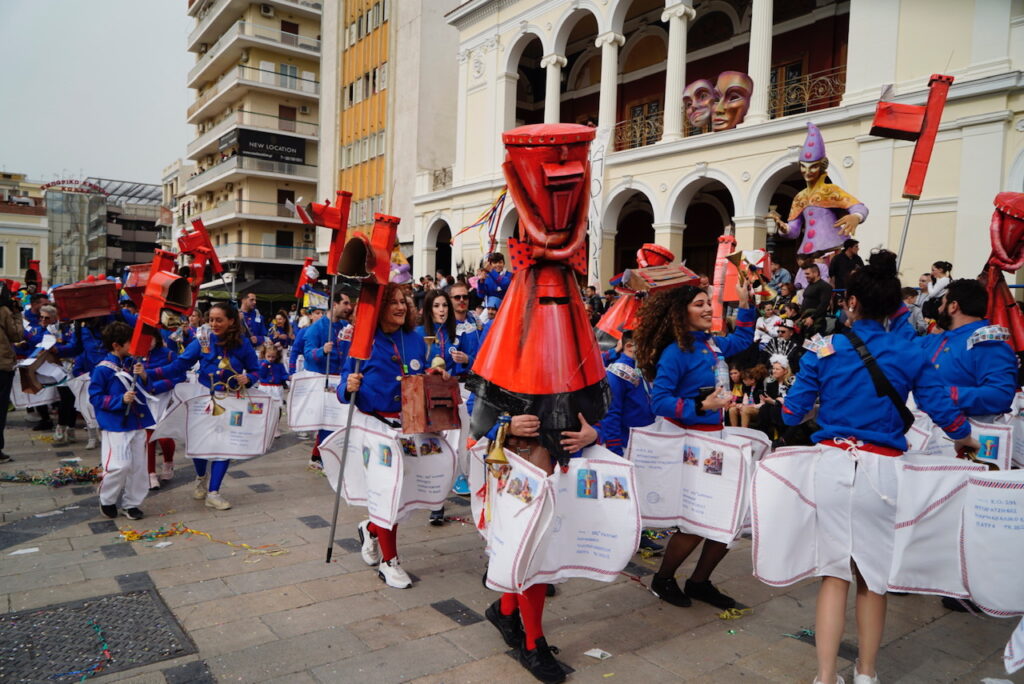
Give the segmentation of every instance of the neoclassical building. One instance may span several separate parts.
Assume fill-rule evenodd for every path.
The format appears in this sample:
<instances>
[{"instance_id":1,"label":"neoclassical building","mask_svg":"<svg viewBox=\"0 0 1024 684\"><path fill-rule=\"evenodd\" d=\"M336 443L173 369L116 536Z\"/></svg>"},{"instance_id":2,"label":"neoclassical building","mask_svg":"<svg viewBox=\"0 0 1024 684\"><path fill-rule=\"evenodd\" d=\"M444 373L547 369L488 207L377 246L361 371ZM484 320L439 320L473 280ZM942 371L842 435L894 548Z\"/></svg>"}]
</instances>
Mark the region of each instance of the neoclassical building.
<instances>
[{"instance_id":1,"label":"neoclassical building","mask_svg":"<svg viewBox=\"0 0 1024 684\"><path fill-rule=\"evenodd\" d=\"M773 207L784 216L803 183L796 165L808 120L820 126L826 143L830 178L869 206L870 215L857 234L864 247L897 246L907 207L901 192L914 143L870 136L871 121L884 85L890 87L888 99L923 105L931 73L954 75L923 195L914 208L903 271L910 283L936 259L950 260L957 275L977 274L988 252L987 226L996 192L1024 189L1024 4L1018 0L586 0L467 0L446 15L459 34L457 98L452 107L456 146L452 169L423 170L414 202L415 242L411 250L417 275L432 272L442 250L441 261L472 268L489 246L485 231L473 228L448 243L447 236L472 223L492 204L503 186L501 132L525 123L558 122L595 123L590 246L593 282L604 282L630 262L638 244L651 240L670 247L698 272L711 270L718 237L732 225L741 247L770 246L784 264L792 260L797 243L776 239L765 217ZM683 86L699 78L715 80L722 71L746 72L755 81L745 121L734 129L704 133L689 126L683 114ZM513 234L517 219L514 207L506 206L500 224L500 241Z\"/></svg>"}]
</instances>

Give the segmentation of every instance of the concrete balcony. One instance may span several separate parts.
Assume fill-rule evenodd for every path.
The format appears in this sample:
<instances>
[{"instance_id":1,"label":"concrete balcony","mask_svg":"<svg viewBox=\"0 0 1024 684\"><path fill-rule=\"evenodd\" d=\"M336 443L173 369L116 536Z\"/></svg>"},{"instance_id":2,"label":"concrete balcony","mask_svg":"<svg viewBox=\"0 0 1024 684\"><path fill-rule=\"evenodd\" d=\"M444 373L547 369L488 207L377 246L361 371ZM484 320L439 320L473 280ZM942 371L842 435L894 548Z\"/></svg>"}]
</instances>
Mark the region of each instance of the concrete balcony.
<instances>
[{"instance_id":1,"label":"concrete balcony","mask_svg":"<svg viewBox=\"0 0 1024 684\"><path fill-rule=\"evenodd\" d=\"M236 181L248 176L264 177L310 183L316 183L318 170L316 166L271 161L249 157L236 156L225 160L189 179L186 184L186 193L191 194L211 188L215 185Z\"/></svg>"},{"instance_id":2,"label":"concrete balcony","mask_svg":"<svg viewBox=\"0 0 1024 684\"><path fill-rule=\"evenodd\" d=\"M226 133L236 128L244 128L271 133L285 132L292 136L314 141L318 141L319 125L315 123L280 118L272 115L246 111L236 111L230 113L187 145L187 158L196 160L216 150L218 141Z\"/></svg>"},{"instance_id":3,"label":"concrete balcony","mask_svg":"<svg viewBox=\"0 0 1024 684\"><path fill-rule=\"evenodd\" d=\"M220 261L254 261L283 263L300 265L306 257L318 255L312 245L299 247L291 246L281 246L274 244L267 244L234 242L215 246Z\"/></svg>"},{"instance_id":4,"label":"concrete balcony","mask_svg":"<svg viewBox=\"0 0 1024 684\"><path fill-rule=\"evenodd\" d=\"M243 50L256 46L268 48L278 52L319 62L320 50L320 41L314 38L281 31L273 27L241 21L237 21L202 55L188 73L186 85L195 88L215 75L221 73L231 65L238 63L243 56Z\"/></svg>"},{"instance_id":5,"label":"concrete balcony","mask_svg":"<svg viewBox=\"0 0 1024 684\"><path fill-rule=\"evenodd\" d=\"M187 50L196 52L201 43L212 43L251 5L250 0L206 0L194 2L189 8L188 15L196 18L197 23L187 38ZM280 8L289 14L302 16L319 21L322 14L322 3L311 0L274 0L276 1L260 3ZM273 17L265 17L269 21Z\"/></svg>"},{"instance_id":6,"label":"concrete balcony","mask_svg":"<svg viewBox=\"0 0 1024 684\"><path fill-rule=\"evenodd\" d=\"M301 224L301 220L296 217L285 204L243 200L231 200L220 204L197 215L191 216L187 220L191 221L197 218L201 218L207 227L216 227L236 221L246 220L269 221L276 223L288 223Z\"/></svg>"},{"instance_id":7,"label":"concrete balcony","mask_svg":"<svg viewBox=\"0 0 1024 684\"><path fill-rule=\"evenodd\" d=\"M187 110L187 123L194 124L236 101L249 90L257 90L277 93L283 95L316 101L319 99L320 82L243 65L239 65L223 74L218 81L201 93Z\"/></svg>"}]
</instances>

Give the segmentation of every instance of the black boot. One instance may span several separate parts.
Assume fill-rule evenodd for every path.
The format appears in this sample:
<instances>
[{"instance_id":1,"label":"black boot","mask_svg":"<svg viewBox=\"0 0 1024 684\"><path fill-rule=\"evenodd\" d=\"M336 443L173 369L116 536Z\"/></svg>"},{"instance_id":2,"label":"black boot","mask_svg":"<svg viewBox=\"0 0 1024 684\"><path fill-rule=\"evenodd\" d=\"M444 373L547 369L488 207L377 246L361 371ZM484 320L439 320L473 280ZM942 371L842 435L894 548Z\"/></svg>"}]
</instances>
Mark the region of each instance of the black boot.
<instances>
[{"instance_id":1,"label":"black boot","mask_svg":"<svg viewBox=\"0 0 1024 684\"><path fill-rule=\"evenodd\" d=\"M651 578L650 590L653 594L662 600L679 607L687 607L691 606L691 600L679 587L674 577L664 578L660 578L656 575Z\"/></svg>"},{"instance_id":2,"label":"black boot","mask_svg":"<svg viewBox=\"0 0 1024 684\"><path fill-rule=\"evenodd\" d=\"M547 684L557 684L566 680L566 673L554 657L554 653L557 653L557 648L549 646L543 636L536 640L536 648L530 650L525 647L525 638L516 655L518 661L525 668L538 680Z\"/></svg>"},{"instance_id":3,"label":"black boot","mask_svg":"<svg viewBox=\"0 0 1024 684\"><path fill-rule=\"evenodd\" d=\"M727 610L736 607L736 601L730 597L720 592L709 580L704 582L695 582L692 580L687 580L685 584L685 594L692 599L702 601L722 610Z\"/></svg>"},{"instance_id":4,"label":"black boot","mask_svg":"<svg viewBox=\"0 0 1024 684\"><path fill-rule=\"evenodd\" d=\"M517 648L522 642L524 635L520 615L518 610L514 611L511 615L507 616L503 615L500 610L500 599L489 606L485 611L485 616L498 630L506 644L512 648Z\"/></svg>"}]
</instances>

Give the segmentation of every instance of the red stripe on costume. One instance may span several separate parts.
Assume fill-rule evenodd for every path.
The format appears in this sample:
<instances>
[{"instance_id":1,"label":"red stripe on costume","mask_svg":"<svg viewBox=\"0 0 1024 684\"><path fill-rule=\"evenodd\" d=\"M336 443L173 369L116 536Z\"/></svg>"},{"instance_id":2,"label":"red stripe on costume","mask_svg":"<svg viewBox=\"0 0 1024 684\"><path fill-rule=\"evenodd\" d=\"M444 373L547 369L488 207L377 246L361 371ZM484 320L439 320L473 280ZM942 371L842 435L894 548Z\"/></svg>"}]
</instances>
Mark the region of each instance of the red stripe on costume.
<instances>
[{"instance_id":1,"label":"red stripe on costume","mask_svg":"<svg viewBox=\"0 0 1024 684\"><path fill-rule=\"evenodd\" d=\"M782 406L782 411L791 415L795 415L795 413L789 409L788 408L784 403Z\"/></svg>"},{"instance_id":2,"label":"red stripe on costume","mask_svg":"<svg viewBox=\"0 0 1024 684\"><path fill-rule=\"evenodd\" d=\"M950 386L950 392L951 398L954 404L958 404L958 386Z\"/></svg>"},{"instance_id":3,"label":"red stripe on costume","mask_svg":"<svg viewBox=\"0 0 1024 684\"><path fill-rule=\"evenodd\" d=\"M677 402L675 410L675 415L677 419L682 419L684 404L684 400L680 398L681 399L677 399Z\"/></svg>"},{"instance_id":4,"label":"red stripe on costume","mask_svg":"<svg viewBox=\"0 0 1024 684\"><path fill-rule=\"evenodd\" d=\"M966 417L962 414L961 414L948 426L943 429L947 434L956 430L960 428L966 421Z\"/></svg>"},{"instance_id":5,"label":"red stripe on costume","mask_svg":"<svg viewBox=\"0 0 1024 684\"><path fill-rule=\"evenodd\" d=\"M742 321L737 320L735 324L736 327L752 327L756 324L754 322L750 322Z\"/></svg>"}]
</instances>

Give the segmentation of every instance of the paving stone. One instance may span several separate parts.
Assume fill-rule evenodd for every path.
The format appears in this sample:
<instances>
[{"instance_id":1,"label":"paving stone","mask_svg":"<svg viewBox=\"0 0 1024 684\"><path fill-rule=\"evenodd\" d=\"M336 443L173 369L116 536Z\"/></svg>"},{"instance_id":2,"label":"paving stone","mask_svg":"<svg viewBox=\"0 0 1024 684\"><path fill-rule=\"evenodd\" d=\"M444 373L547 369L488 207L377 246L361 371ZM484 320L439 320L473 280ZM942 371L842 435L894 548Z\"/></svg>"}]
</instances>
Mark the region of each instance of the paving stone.
<instances>
[{"instance_id":1,"label":"paving stone","mask_svg":"<svg viewBox=\"0 0 1024 684\"><path fill-rule=\"evenodd\" d=\"M336 662L366 651L366 646L343 628L334 628L285 639L280 639L208 659L209 667L219 681L259 682L280 678L328 663ZM333 682L348 681L357 682L370 680L346 677L336 677Z\"/></svg>"},{"instance_id":2,"label":"paving stone","mask_svg":"<svg viewBox=\"0 0 1024 684\"><path fill-rule=\"evenodd\" d=\"M222 579L216 578L208 580L176 586L160 588L159 592L169 606L174 608L236 595L225 583Z\"/></svg>"},{"instance_id":3,"label":"paving stone","mask_svg":"<svg viewBox=\"0 0 1024 684\"><path fill-rule=\"evenodd\" d=\"M101 578L59 585L42 587L27 591L22 591L12 594L10 600L10 610L17 611L39 608L63 602L96 597L124 591L113 578Z\"/></svg>"},{"instance_id":4,"label":"paving stone","mask_svg":"<svg viewBox=\"0 0 1024 684\"><path fill-rule=\"evenodd\" d=\"M71 492L76 495L87 495L95 493L95 486L89 485L84 486L71 487Z\"/></svg>"},{"instance_id":5,"label":"paving stone","mask_svg":"<svg viewBox=\"0 0 1024 684\"><path fill-rule=\"evenodd\" d=\"M453 598L437 602L431 604L431 607L452 620L461 626L470 625L478 622L482 622L484 618L461 602Z\"/></svg>"},{"instance_id":6,"label":"paving stone","mask_svg":"<svg viewBox=\"0 0 1024 684\"><path fill-rule=\"evenodd\" d=\"M106 559L110 559L125 558L138 555L134 547L129 542L121 542L113 544L105 545L100 547L100 551Z\"/></svg>"},{"instance_id":7,"label":"paving stone","mask_svg":"<svg viewBox=\"0 0 1024 684\"><path fill-rule=\"evenodd\" d=\"M229 469L227 474L231 477L236 479L247 478L252 477L249 473L245 471L237 469Z\"/></svg>"},{"instance_id":8,"label":"paving stone","mask_svg":"<svg viewBox=\"0 0 1024 684\"><path fill-rule=\"evenodd\" d=\"M458 629L458 624L448 617L433 609L424 606L355 622L348 625L348 630L360 638L364 643L371 644L375 649L382 648L398 643L417 639Z\"/></svg>"},{"instance_id":9,"label":"paving stone","mask_svg":"<svg viewBox=\"0 0 1024 684\"><path fill-rule=\"evenodd\" d=\"M181 622L187 629L191 630L218 625L246 617L257 616L311 604L311 599L300 590L293 587L275 589L238 596L234 596L181 607L176 612Z\"/></svg>"},{"instance_id":10,"label":"paving stone","mask_svg":"<svg viewBox=\"0 0 1024 684\"><path fill-rule=\"evenodd\" d=\"M216 681L213 677L206 662L202 661L193 661L193 662L165 669L161 673L168 684L212 684Z\"/></svg>"},{"instance_id":11,"label":"paving stone","mask_svg":"<svg viewBox=\"0 0 1024 684\"><path fill-rule=\"evenodd\" d=\"M273 487L270 485L262 483L254 484L248 486L253 491L259 493L264 493L274 491Z\"/></svg>"},{"instance_id":12,"label":"paving stone","mask_svg":"<svg viewBox=\"0 0 1024 684\"><path fill-rule=\"evenodd\" d=\"M147 572L135 572L114 577L121 591L131 591L156 588L154 584Z\"/></svg>"},{"instance_id":13,"label":"paving stone","mask_svg":"<svg viewBox=\"0 0 1024 684\"><path fill-rule=\"evenodd\" d=\"M201 649L205 658L230 653L279 639L257 616L206 628L191 630L190 635Z\"/></svg>"},{"instance_id":14,"label":"paving stone","mask_svg":"<svg viewBox=\"0 0 1024 684\"><path fill-rule=\"evenodd\" d=\"M336 540L336 544L345 551L351 553L359 553L361 550L361 544L357 538L341 538Z\"/></svg>"},{"instance_id":15,"label":"paving stone","mask_svg":"<svg viewBox=\"0 0 1024 684\"><path fill-rule=\"evenodd\" d=\"M318 529L328 527L330 527L330 523L318 515L313 515L309 516L305 516L297 518L304 524L311 529Z\"/></svg>"},{"instance_id":16,"label":"paving stone","mask_svg":"<svg viewBox=\"0 0 1024 684\"><path fill-rule=\"evenodd\" d=\"M321 601L297 608L262 614L261 620L280 637L286 638L332 628L337 628L355 622L397 612L395 606L380 592L360 594L327 601Z\"/></svg>"},{"instance_id":17,"label":"paving stone","mask_svg":"<svg viewBox=\"0 0 1024 684\"><path fill-rule=\"evenodd\" d=\"M468 657L442 638L437 635L421 639L394 644L388 648L387 657L378 652L364 652L349 658L310 669L317 681L331 684L341 681L398 682L448 669L454 665L466 662Z\"/></svg>"}]
</instances>

